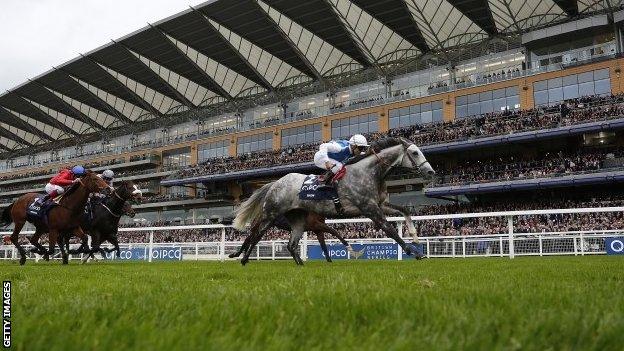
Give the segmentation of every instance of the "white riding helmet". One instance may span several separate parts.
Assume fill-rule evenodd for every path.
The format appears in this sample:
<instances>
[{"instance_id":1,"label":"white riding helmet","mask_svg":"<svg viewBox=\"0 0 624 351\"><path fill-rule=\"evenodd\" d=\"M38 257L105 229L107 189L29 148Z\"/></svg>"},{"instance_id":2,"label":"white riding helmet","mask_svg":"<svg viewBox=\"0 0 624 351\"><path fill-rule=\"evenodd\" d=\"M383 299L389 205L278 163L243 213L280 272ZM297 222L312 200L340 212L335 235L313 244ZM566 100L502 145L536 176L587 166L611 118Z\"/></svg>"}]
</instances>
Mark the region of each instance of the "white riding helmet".
<instances>
[{"instance_id":1,"label":"white riding helmet","mask_svg":"<svg viewBox=\"0 0 624 351\"><path fill-rule=\"evenodd\" d=\"M105 170L102 174L102 178L109 179L111 179L111 181L114 177L114 172L111 170Z\"/></svg>"},{"instance_id":2,"label":"white riding helmet","mask_svg":"<svg viewBox=\"0 0 624 351\"><path fill-rule=\"evenodd\" d=\"M349 143L350 144L358 146L368 147L369 146L366 139L363 135L359 134L355 134L350 138Z\"/></svg>"}]
</instances>

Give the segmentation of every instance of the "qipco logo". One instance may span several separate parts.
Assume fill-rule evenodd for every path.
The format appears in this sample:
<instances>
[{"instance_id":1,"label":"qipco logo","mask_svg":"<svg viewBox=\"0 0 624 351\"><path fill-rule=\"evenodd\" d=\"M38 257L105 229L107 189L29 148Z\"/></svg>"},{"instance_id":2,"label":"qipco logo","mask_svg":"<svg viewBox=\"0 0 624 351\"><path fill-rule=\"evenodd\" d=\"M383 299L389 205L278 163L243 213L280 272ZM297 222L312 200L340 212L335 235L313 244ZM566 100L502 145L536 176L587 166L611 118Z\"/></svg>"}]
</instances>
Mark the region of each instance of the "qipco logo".
<instances>
[{"instance_id":1,"label":"qipco logo","mask_svg":"<svg viewBox=\"0 0 624 351\"><path fill-rule=\"evenodd\" d=\"M613 239L610 243L610 249L615 253L619 254L624 253L624 241L620 239Z\"/></svg>"}]
</instances>

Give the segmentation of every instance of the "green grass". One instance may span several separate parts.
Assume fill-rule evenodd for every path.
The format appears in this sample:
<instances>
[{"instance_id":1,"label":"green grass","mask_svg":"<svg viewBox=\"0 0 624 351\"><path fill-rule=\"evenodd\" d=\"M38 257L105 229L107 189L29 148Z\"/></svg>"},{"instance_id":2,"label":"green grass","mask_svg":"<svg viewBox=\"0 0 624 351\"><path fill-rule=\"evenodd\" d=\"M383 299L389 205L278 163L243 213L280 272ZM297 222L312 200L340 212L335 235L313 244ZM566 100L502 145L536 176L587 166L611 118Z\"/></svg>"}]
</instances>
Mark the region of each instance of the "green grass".
<instances>
[{"instance_id":1,"label":"green grass","mask_svg":"<svg viewBox=\"0 0 624 351\"><path fill-rule=\"evenodd\" d=\"M245 268L234 262L91 263L87 265L31 262L22 267L12 263L0 263L0 278L13 280L13 348L24 350L94 350L285 349L454 350L624 350L624 262L621 257L553 257L549 258L485 259L433 259L422 261L389 261L309 262L303 267L296 267L293 262L252 262Z\"/></svg>"}]
</instances>

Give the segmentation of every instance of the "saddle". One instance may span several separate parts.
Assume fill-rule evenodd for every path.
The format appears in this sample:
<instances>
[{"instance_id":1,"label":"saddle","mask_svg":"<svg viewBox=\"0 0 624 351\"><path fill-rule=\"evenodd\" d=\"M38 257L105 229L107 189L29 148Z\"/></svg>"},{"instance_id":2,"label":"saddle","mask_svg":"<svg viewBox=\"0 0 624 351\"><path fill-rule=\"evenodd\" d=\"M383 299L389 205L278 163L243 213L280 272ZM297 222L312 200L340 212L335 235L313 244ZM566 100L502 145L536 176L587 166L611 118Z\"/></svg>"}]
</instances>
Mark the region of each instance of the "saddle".
<instances>
[{"instance_id":1,"label":"saddle","mask_svg":"<svg viewBox=\"0 0 624 351\"><path fill-rule=\"evenodd\" d=\"M57 206L64 195L62 194L52 199L48 199L42 202L45 197L36 197L32 203L28 207L26 213L28 221L33 223L38 222L44 222L47 226L48 220L48 215L51 209Z\"/></svg>"},{"instance_id":2,"label":"saddle","mask_svg":"<svg viewBox=\"0 0 624 351\"><path fill-rule=\"evenodd\" d=\"M321 201L332 200L339 215L343 215L343 210L336 188L323 186L325 181L323 178L316 175L307 175L299 191L299 199L304 200ZM332 180L335 182L338 180L335 175Z\"/></svg>"},{"instance_id":3,"label":"saddle","mask_svg":"<svg viewBox=\"0 0 624 351\"><path fill-rule=\"evenodd\" d=\"M333 187L323 187L325 179L324 178L316 175L308 175L305 179L300 189L299 196L300 200L315 200L319 201L326 200L332 200L338 196L336 189Z\"/></svg>"}]
</instances>

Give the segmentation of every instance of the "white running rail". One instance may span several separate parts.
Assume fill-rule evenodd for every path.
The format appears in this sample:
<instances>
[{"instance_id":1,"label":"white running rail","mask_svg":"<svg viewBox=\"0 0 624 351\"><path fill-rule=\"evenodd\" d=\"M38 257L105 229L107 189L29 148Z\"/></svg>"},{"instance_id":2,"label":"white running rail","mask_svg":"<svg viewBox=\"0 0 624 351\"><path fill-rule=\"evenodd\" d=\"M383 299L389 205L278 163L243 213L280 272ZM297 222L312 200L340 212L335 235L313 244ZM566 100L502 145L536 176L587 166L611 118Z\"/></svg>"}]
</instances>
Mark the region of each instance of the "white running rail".
<instances>
[{"instance_id":1,"label":"white running rail","mask_svg":"<svg viewBox=\"0 0 624 351\"><path fill-rule=\"evenodd\" d=\"M421 237L419 248L427 257L502 257L564 255L586 255L605 254L604 238L624 236L624 230L605 230L550 232L522 233L514 231L514 219L519 217L560 214L592 214L624 211L624 207L602 207L596 208L561 209L475 213L417 216L411 218L417 223L423 221L493 217L503 218L507 219L507 232L493 235L444 236L432 237ZM239 241L226 241L226 225L214 224L212 225L190 225L134 228L120 228L119 232L146 232L149 236L149 240L143 243L121 244L122 250L144 250L146 260L159 259L159 251L169 248L178 250L183 260L224 260L243 243ZM155 233L190 229L213 229L221 232L221 240L208 242L160 243L154 240ZM260 241L251 255L251 259L264 260L290 259L290 255L286 249L287 240ZM339 246L337 240L331 239L326 242L336 254L333 258L355 259L352 253ZM307 259L312 247L318 246L317 242L304 235L299 246L303 259ZM385 244L389 247L396 244L389 238L377 239L347 239L352 244ZM0 245L0 259L8 260L18 258L14 245ZM388 217L389 222L397 222L398 233L408 241L412 240L404 234L404 217ZM370 223L369 219L351 219L327 220L327 224ZM399 260L406 259L401 250L394 248L395 252L386 257ZM9 235L12 233L4 230L0 235ZM38 259L38 255L30 254L30 258ZM71 257L78 260L82 256L75 255ZM33 234L25 230L22 234Z\"/></svg>"}]
</instances>

